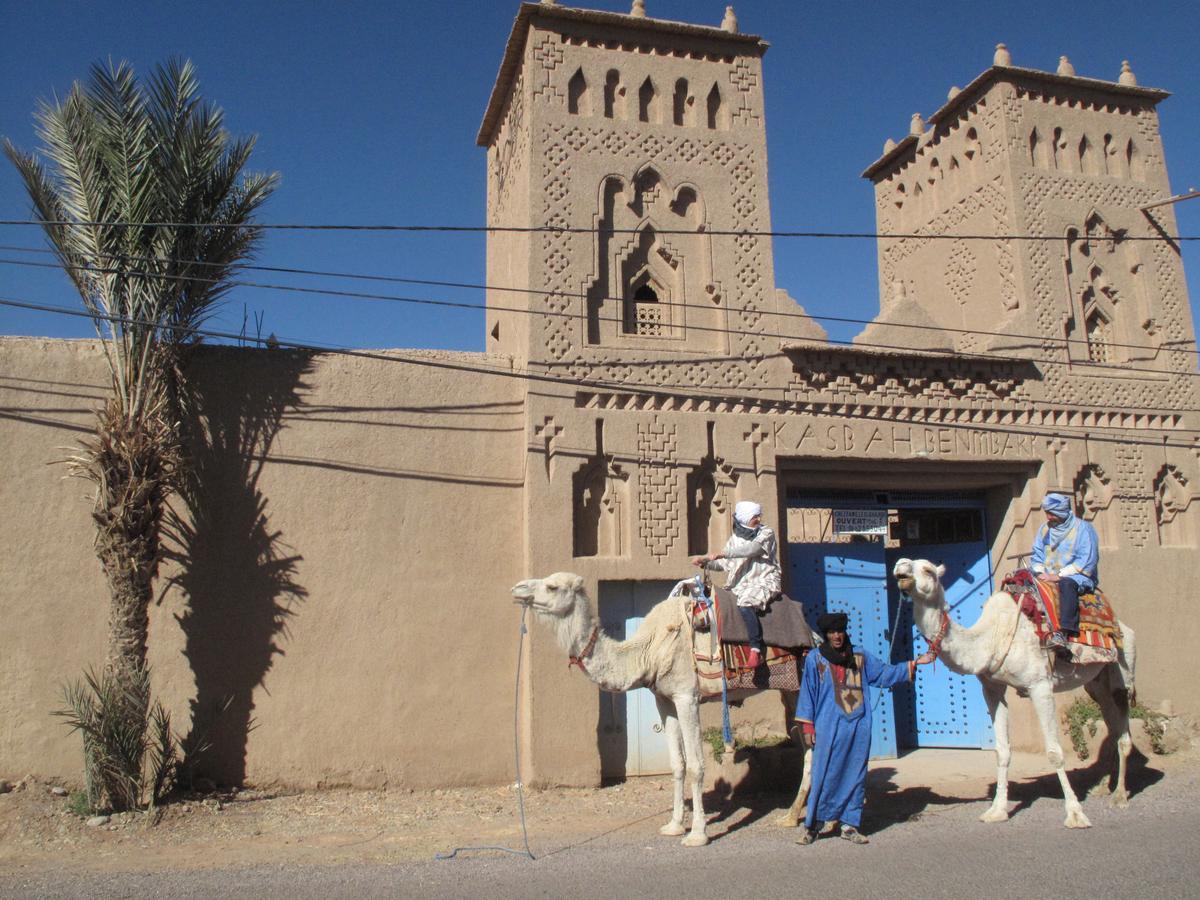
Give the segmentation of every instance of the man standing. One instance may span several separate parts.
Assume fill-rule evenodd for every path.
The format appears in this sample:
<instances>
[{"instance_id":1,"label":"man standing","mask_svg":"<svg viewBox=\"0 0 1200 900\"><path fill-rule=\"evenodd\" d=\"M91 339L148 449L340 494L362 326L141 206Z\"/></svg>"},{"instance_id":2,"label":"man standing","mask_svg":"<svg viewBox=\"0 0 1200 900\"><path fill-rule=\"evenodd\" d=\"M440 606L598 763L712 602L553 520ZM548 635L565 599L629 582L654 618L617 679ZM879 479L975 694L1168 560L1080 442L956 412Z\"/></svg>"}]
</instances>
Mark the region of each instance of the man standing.
<instances>
[{"instance_id":1,"label":"man standing","mask_svg":"<svg viewBox=\"0 0 1200 900\"><path fill-rule=\"evenodd\" d=\"M809 795L804 834L796 842L809 845L821 833L828 833L840 824L840 837L862 845L869 841L860 831L871 738L872 688L884 689L912 679L917 665L932 662L933 656L927 653L917 659L895 664L884 664L869 653L855 653L846 631L848 620L846 613L825 613L817 624L825 639L817 651L808 653L795 718L800 723L806 745L812 749L812 787Z\"/></svg>"},{"instance_id":2,"label":"man standing","mask_svg":"<svg viewBox=\"0 0 1200 900\"><path fill-rule=\"evenodd\" d=\"M1052 634L1048 644L1059 654L1069 656L1068 641L1078 635L1079 627L1078 594L1095 590L1098 579L1098 537L1093 525L1076 517L1071 508L1070 495L1053 492L1047 494L1041 505L1047 520L1039 529L1032 551L1032 568L1040 580L1057 583L1059 590L1059 629Z\"/></svg>"}]
</instances>

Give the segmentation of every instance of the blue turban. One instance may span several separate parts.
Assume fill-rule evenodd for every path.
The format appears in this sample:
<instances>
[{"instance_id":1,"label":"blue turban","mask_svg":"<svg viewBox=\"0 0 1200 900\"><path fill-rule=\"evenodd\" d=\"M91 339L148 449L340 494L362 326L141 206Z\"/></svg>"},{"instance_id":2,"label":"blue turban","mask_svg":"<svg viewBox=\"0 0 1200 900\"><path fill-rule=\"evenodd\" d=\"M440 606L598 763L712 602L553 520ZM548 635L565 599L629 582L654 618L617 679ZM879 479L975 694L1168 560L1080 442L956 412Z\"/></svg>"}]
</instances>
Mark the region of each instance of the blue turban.
<instances>
[{"instance_id":1,"label":"blue turban","mask_svg":"<svg viewBox=\"0 0 1200 900\"><path fill-rule=\"evenodd\" d=\"M1041 505L1043 510L1059 518L1070 518L1072 513L1071 502L1069 495L1062 493L1048 493L1044 498Z\"/></svg>"}]
</instances>

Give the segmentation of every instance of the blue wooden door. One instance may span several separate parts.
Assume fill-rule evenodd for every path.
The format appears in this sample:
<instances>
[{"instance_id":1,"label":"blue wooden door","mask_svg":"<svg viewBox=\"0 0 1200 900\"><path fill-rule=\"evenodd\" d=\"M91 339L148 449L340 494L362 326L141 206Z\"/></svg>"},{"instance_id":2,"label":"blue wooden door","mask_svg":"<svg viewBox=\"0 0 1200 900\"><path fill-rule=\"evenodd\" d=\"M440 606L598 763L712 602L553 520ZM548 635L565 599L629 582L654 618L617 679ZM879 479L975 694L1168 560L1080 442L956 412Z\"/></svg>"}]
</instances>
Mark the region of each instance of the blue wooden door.
<instances>
[{"instance_id":1,"label":"blue wooden door","mask_svg":"<svg viewBox=\"0 0 1200 900\"><path fill-rule=\"evenodd\" d=\"M901 746L991 748L994 744L994 735L978 679L952 673L941 663L918 667L915 684L895 688L897 727ZM971 626L977 621L991 592L991 574L987 546L981 542L911 545L887 552L889 573L897 558L924 559L947 566L942 580L951 617L958 625ZM889 600L899 632L896 658L910 658L926 651L928 643L913 624L911 603L900 603L894 580L889 577Z\"/></svg>"},{"instance_id":2,"label":"blue wooden door","mask_svg":"<svg viewBox=\"0 0 1200 900\"><path fill-rule=\"evenodd\" d=\"M884 546L879 540L859 543L792 543L787 547L791 578L789 595L803 603L809 622L815 626L820 615L827 611L841 611L847 613L850 638L856 648L866 650L885 661L888 657L888 604ZM887 691L875 692L872 715L872 758L896 757L897 745L893 704Z\"/></svg>"},{"instance_id":3,"label":"blue wooden door","mask_svg":"<svg viewBox=\"0 0 1200 900\"><path fill-rule=\"evenodd\" d=\"M665 774L671 772L669 754L654 695L649 689L641 688L624 694L615 694L601 691L598 733L602 775L606 777ZM619 640L625 640L636 632L650 609L666 598L674 583L669 581L607 581L600 583L598 603L601 625L607 635Z\"/></svg>"}]
</instances>

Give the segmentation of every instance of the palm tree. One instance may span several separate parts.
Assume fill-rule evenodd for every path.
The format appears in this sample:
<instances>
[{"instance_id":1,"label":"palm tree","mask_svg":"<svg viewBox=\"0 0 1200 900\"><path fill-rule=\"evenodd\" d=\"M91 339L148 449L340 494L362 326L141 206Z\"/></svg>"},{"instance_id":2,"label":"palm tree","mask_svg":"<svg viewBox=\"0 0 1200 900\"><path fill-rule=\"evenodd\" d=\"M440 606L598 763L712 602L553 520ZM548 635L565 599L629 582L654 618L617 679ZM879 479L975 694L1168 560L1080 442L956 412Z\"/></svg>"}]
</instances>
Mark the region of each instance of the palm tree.
<instances>
[{"instance_id":1,"label":"palm tree","mask_svg":"<svg viewBox=\"0 0 1200 900\"><path fill-rule=\"evenodd\" d=\"M262 236L253 216L277 186L278 175L243 173L255 143L254 137L233 139L224 131L222 110L200 98L194 67L187 61L173 61L157 68L146 84L140 84L129 64L93 65L87 85L75 84L64 102L40 103L35 115L41 154L22 152L5 140L4 151L19 171L50 244L92 316L108 362L113 394L99 411L95 432L68 461L73 472L95 483L96 548L111 594L105 678L118 690L120 715L128 733L145 734L149 705L146 671L148 609L162 552L160 535L166 501L187 470L182 427L186 423L188 390L183 365L188 348L201 339L197 330L229 289L239 264L248 260ZM103 779L103 791L114 808L130 804L117 782L140 776L141 756L134 752L140 772Z\"/></svg>"}]
</instances>

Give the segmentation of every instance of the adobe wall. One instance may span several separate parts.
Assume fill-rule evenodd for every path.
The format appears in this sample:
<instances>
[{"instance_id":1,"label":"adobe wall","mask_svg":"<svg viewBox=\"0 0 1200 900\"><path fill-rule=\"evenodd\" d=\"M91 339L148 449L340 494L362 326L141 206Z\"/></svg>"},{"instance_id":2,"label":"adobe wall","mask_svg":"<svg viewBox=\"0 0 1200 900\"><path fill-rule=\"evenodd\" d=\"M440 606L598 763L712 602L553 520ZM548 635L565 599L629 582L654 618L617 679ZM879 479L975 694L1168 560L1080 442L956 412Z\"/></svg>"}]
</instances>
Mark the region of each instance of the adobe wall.
<instances>
[{"instance_id":1,"label":"adobe wall","mask_svg":"<svg viewBox=\"0 0 1200 900\"><path fill-rule=\"evenodd\" d=\"M177 729L187 732L193 711L215 745L207 760L219 780L299 786L340 784L427 786L511 781L512 692L518 634L508 588L522 577L522 386L514 379L472 371L479 365L509 371L507 360L468 354L385 352L365 358L209 347L203 352L205 406L219 411L215 438L197 452L207 515L189 518L185 564L167 564L163 574L180 578L151 611L151 660L156 694L173 709ZM0 623L0 774L79 780L81 741L49 713L61 705L61 684L103 661L108 594L93 553L87 483L64 477L63 448L84 438L107 382L107 369L95 342L0 338Z\"/></svg>"}]
</instances>

